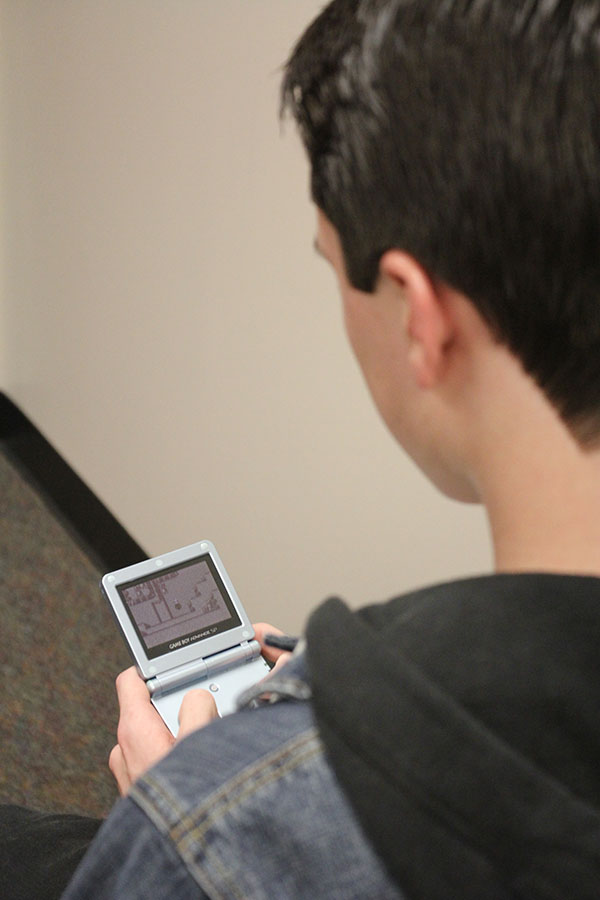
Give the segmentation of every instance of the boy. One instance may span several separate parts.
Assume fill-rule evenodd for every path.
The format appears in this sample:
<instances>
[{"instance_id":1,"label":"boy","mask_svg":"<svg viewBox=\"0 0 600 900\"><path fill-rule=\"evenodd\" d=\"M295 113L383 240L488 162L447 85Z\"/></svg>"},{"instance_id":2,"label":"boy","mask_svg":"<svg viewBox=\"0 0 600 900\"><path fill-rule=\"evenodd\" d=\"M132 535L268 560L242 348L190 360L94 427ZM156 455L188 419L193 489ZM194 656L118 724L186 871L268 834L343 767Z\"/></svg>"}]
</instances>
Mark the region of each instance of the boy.
<instances>
[{"instance_id":1,"label":"boy","mask_svg":"<svg viewBox=\"0 0 600 900\"><path fill-rule=\"evenodd\" d=\"M317 215L316 249L333 267L339 284L348 336L379 411L396 439L444 493L486 506L495 553L495 574L429 588L353 614L335 598L317 609L308 623L305 644L265 687L275 702L217 721L208 694L192 694L181 715L185 738L174 746L150 706L146 689L131 669L119 678L121 722L110 765L126 798L112 813L67 891L66 898L142 897L513 898L599 897L600 893L600 578L600 2L582 0L334 0L303 35L286 68L282 97L297 121L309 156Z\"/></svg>"}]
</instances>

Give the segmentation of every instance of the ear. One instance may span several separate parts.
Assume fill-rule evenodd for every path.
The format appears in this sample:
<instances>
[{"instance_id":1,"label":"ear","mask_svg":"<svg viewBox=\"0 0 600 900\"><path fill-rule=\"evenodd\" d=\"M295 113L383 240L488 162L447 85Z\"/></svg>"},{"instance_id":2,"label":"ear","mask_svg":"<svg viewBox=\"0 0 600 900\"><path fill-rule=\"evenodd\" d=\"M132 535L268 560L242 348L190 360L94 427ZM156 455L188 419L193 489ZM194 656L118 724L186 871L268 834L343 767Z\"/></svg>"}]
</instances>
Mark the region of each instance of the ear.
<instances>
[{"instance_id":1,"label":"ear","mask_svg":"<svg viewBox=\"0 0 600 900\"><path fill-rule=\"evenodd\" d=\"M410 255L402 251L393 249L386 252L380 260L380 275L388 279L401 291L406 310L405 325L409 346L408 360L418 385L424 388L432 387L438 382L444 370L446 361L446 350L452 338L452 325L443 294L437 287L425 269Z\"/></svg>"}]
</instances>

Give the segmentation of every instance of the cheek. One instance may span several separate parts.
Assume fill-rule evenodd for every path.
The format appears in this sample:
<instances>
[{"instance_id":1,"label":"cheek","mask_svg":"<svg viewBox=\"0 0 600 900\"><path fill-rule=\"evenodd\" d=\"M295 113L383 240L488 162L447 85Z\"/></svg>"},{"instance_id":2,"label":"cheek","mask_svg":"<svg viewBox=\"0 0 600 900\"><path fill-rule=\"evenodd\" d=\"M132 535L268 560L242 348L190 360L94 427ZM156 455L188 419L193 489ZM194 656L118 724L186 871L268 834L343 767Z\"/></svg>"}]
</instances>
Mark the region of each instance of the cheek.
<instances>
[{"instance_id":1,"label":"cheek","mask_svg":"<svg viewBox=\"0 0 600 900\"><path fill-rule=\"evenodd\" d=\"M367 322L361 305L353 295L351 291L342 291L344 325L346 334L354 354L364 371L366 361L368 343Z\"/></svg>"},{"instance_id":2,"label":"cheek","mask_svg":"<svg viewBox=\"0 0 600 900\"><path fill-rule=\"evenodd\" d=\"M406 361L406 348L402 340L402 331L386 309L381 307L381 300L372 295L367 295L351 289L341 291L345 329L348 339L376 407L389 429L395 434L397 421L402 418L402 409L406 399L408 373Z\"/></svg>"},{"instance_id":3,"label":"cheek","mask_svg":"<svg viewBox=\"0 0 600 900\"><path fill-rule=\"evenodd\" d=\"M360 334L359 330L355 326L354 320L348 314L346 307L344 307L344 324L346 336L356 358L360 361L360 342L359 340Z\"/></svg>"}]
</instances>

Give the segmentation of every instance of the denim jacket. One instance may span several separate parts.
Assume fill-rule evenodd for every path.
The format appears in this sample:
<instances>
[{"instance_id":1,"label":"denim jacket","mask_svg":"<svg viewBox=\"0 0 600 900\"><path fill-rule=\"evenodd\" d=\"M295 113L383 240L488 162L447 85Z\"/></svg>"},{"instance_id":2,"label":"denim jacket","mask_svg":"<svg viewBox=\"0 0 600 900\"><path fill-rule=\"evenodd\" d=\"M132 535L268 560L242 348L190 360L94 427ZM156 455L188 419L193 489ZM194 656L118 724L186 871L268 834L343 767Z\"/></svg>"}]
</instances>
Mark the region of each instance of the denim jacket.
<instances>
[{"instance_id":1,"label":"denim jacket","mask_svg":"<svg viewBox=\"0 0 600 900\"><path fill-rule=\"evenodd\" d=\"M314 723L304 657L299 653L269 683L272 702L257 708L245 708L190 735L133 787L129 795L118 803L100 830L64 896L64 900L92 900L96 898L196 900L200 898L250 900L265 898L327 898L331 900L397 900L403 896L392 882L363 833L329 765Z\"/></svg>"}]
</instances>

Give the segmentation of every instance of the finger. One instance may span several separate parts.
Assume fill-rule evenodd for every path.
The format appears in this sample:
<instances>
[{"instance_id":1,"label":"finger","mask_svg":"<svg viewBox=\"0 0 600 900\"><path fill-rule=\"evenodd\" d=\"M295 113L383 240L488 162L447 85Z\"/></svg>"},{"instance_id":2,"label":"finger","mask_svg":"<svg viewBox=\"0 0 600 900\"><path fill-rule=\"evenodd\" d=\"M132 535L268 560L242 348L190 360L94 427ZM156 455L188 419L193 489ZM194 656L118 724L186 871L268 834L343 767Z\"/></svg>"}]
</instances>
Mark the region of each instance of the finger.
<instances>
[{"instance_id":1,"label":"finger","mask_svg":"<svg viewBox=\"0 0 600 900\"><path fill-rule=\"evenodd\" d=\"M267 677L269 677L278 671L287 663L290 658L292 654L283 650L280 655L277 659L271 671Z\"/></svg>"},{"instance_id":2,"label":"finger","mask_svg":"<svg viewBox=\"0 0 600 900\"><path fill-rule=\"evenodd\" d=\"M208 723L219 716L215 701L211 693L200 688L186 693L182 702L179 713L179 725L178 740Z\"/></svg>"},{"instance_id":3,"label":"finger","mask_svg":"<svg viewBox=\"0 0 600 900\"><path fill-rule=\"evenodd\" d=\"M279 629L269 624L261 622L252 625L255 633L255 637L261 644L264 644L264 639L266 634L270 634L283 635L283 632Z\"/></svg>"},{"instance_id":4,"label":"finger","mask_svg":"<svg viewBox=\"0 0 600 900\"><path fill-rule=\"evenodd\" d=\"M132 709L139 709L140 706L146 705L150 706L150 696L144 681L139 675L135 667L133 666L118 674L116 681L116 687L119 705L122 714L126 714Z\"/></svg>"},{"instance_id":5,"label":"finger","mask_svg":"<svg viewBox=\"0 0 600 900\"><path fill-rule=\"evenodd\" d=\"M279 629L266 623L258 623L253 625L256 640L261 644L261 654L267 659L272 662L276 661L284 651L268 646L264 641L267 634L283 635L283 632Z\"/></svg>"},{"instance_id":6,"label":"finger","mask_svg":"<svg viewBox=\"0 0 600 900\"><path fill-rule=\"evenodd\" d=\"M120 746L117 743L113 748L109 756L108 765L111 772L117 783L119 793L123 796L128 792L131 782Z\"/></svg>"},{"instance_id":7,"label":"finger","mask_svg":"<svg viewBox=\"0 0 600 900\"><path fill-rule=\"evenodd\" d=\"M116 684L120 710L117 731L117 740L122 753L128 782L127 786L158 761L172 746L174 739L151 702L150 695L146 686L133 666L123 672L117 677Z\"/></svg>"},{"instance_id":8,"label":"finger","mask_svg":"<svg viewBox=\"0 0 600 900\"><path fill-rule=\"evenodd\" d=\"M150 734L155 733L158 737L165 728L164 724L151 702L151 698L145 683L133 666L117 675L116 685L119 707L118 742L123 746L123 739L127 740L130 731L136 733L144 730Z\"/></svg>"}]
</instances>

